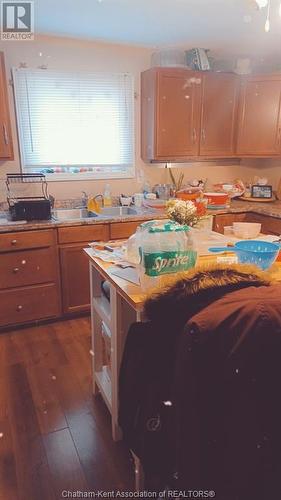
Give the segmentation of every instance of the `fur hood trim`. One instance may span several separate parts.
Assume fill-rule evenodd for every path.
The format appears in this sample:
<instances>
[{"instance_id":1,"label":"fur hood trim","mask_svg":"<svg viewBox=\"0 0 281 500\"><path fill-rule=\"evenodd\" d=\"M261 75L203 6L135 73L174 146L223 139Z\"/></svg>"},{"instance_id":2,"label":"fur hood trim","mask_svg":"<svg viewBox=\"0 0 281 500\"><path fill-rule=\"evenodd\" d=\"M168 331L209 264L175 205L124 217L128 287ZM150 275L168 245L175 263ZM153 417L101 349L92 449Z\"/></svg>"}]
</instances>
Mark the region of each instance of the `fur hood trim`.
<instances>
[{"instance_id":1,"label":"fur hood trim","mask_svg":"<svg viewBox=\"0 0 281 500\"><path fill-rule=\"evenodd\" d=\"M210 265L194 268L187 272L170 277L162 284L160 288L153 290L147 299L144 306L145 314L148 320L163 324L167 324L184 325L186 321L205 307L229 293L241 289L248 287L270 286L272 279L268 273L260 270L255 266L238 264L234 265Z\"/></svg>"}]
</instances>

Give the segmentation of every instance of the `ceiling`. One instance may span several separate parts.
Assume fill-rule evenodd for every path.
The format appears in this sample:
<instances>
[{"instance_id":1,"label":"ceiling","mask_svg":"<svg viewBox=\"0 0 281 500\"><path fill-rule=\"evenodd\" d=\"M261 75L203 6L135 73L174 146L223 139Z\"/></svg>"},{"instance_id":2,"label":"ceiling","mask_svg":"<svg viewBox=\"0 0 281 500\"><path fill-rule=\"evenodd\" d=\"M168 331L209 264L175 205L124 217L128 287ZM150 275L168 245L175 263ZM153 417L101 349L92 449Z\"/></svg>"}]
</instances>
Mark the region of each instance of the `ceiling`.
<instances>
[{"instance_id":1,"label":"ceiling","mask_svg":"<svg viewBox=\"0 0 281 500\"><path fill-rule=\"evenodd\" d=\"M123 43L151 47L160 47L183 46L187 48L197 46L225 52L256 55L280 54L281 30L281 20L278 14L279 0L271 0L272 6L272 25L270 33L264 33L265 10L257 11L254 0L58 0L35 0L35 28L37 33L74 37L93 40L103 40L116 43Z\"/></svg>"}]
</instances>

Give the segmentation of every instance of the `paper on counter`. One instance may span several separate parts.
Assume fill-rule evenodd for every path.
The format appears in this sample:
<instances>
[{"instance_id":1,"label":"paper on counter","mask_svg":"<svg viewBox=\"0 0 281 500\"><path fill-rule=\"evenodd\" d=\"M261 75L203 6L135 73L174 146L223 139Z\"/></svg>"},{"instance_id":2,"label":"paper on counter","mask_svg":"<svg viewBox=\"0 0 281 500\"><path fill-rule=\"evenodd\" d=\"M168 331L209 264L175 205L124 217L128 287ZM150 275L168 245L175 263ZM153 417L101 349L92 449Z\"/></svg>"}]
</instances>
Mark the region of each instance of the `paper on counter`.
<instances>
[{"instance_id":1,"label":"paper on counter","mask_svg":"<svg viewBox=\"0 0 281 500\"><path fill-rule=\"evenodd\" d=\"M108 269L109 272L114 275L123 279L136 285L140 285L138 274L136 269L131 267L130 268L122 269L117 267L113 267Z\"/></svg>"}]
</instances>

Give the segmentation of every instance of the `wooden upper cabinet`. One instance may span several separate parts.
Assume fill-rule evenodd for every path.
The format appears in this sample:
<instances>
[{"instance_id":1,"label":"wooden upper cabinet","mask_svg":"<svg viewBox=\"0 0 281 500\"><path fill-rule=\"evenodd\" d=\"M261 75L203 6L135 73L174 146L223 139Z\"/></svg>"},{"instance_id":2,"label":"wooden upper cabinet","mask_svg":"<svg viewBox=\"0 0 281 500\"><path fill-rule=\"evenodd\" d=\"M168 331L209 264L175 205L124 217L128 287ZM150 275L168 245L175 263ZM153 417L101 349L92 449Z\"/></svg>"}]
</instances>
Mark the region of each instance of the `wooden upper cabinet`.
<instances>
[{"instance_id":1,"label":"wooden upper cabinet","mask_svg":"<svg viewBox=\"0 0 281 500\"><path fill-rule=\"evenodd\" d=\"M0 52L0 159L5 159L9 160L13 159L13 150L11 129L8 99L7 84L3 52Z\"/></svg>"},{"instance_id":2,"label":"wooden upper cabinet","mask_svg":"<svg viewBox=\"0 0 281 500\"><path fill-rule=\"evenodd\" d=\"M264 157L270 157L280 155L280 136L281 132L280 111L281 83L281 75L255 75L257 76L243 77L241 85L240 108L239 110L237 155L243 156Z\"/></svg>"},{"instance_id":3,"label":"wooden upper cabinet","mask_svg":"<svg viewBox=\"0 0 281 500\"><path fill-rule=\"evenodd\" d=\"M203 89L202 98L201 121L200 148L200 156L215 157L231 157L235 156L236 142L236 131L239 87L239 79L236 75L229 73L206 73L203 78Z\"/></svg>"},{"instance_id":4,"label":"wooden upper cabinet","mask_svg":"<svg viewBox=\"0 0 281 500\"><path fill-rule=\"evenodd\" d=\"M202 78L200 74L183 69L155 68L142 73L142 107L141 111L142 129L142 158L146 161L164 161L183 160L188 157L197 156L199 152L199 136Z\"/></svg>"}]
</instances>

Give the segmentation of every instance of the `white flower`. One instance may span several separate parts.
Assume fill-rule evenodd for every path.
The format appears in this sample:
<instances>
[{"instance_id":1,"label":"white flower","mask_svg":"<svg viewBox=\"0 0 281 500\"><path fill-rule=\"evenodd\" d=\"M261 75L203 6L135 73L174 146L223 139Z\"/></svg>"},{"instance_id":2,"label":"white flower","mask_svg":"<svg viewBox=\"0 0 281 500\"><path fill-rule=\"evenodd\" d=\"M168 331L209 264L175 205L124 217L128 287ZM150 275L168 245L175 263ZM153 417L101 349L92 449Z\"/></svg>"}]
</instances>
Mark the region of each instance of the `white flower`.
<instances>
[{"instance_id":1,"label":"white flower","mask_svg":"<svg viewBox=\"0 0 281 500\"><path fill-rule=\"evenodd\" d=\"M192 201L176 200L169 200L167 204L167 213L170 218L181 224L193 225L194 223L198 221L197 209L196 208Z\"/></svg>"}]
</instances>

